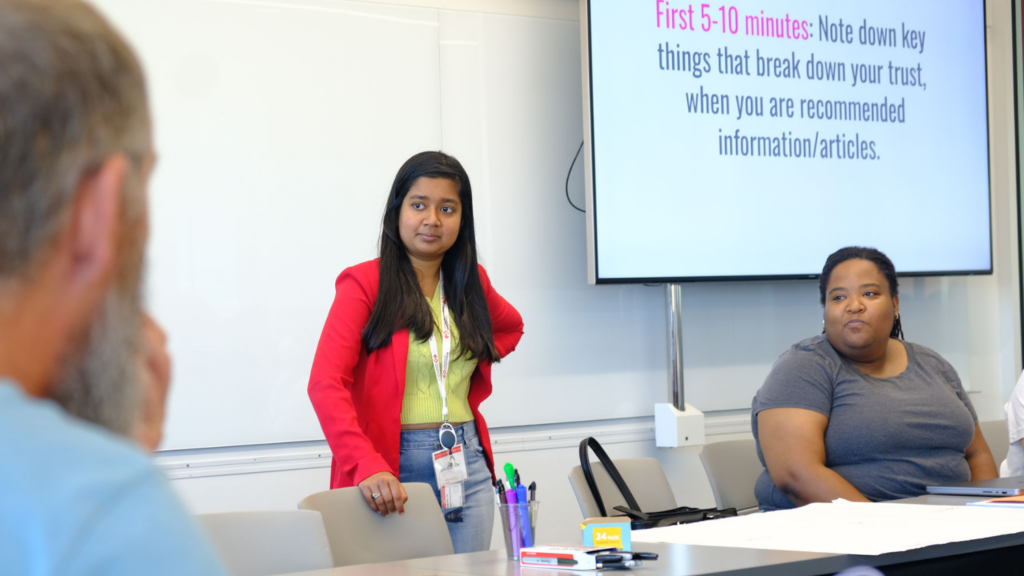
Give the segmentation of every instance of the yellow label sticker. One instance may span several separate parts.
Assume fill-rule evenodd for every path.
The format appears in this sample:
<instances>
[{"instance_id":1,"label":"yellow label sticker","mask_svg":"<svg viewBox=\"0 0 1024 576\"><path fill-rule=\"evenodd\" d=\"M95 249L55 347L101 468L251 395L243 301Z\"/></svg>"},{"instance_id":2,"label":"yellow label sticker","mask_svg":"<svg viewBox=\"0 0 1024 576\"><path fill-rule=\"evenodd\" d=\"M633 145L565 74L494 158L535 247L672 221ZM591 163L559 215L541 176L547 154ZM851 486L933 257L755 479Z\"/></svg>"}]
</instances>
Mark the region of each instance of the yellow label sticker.
<instances>
[{"instance_id":1,"label":"yellow label sticker","mask_svg":"<svg viewBox=\"0 0 1024 576\"><path fill-rule=\"evenodd\" d=\"M621 527L604 527L593 529L593 538L595 546L622 547L622 531Z\"/></svg>"}]
</instances>

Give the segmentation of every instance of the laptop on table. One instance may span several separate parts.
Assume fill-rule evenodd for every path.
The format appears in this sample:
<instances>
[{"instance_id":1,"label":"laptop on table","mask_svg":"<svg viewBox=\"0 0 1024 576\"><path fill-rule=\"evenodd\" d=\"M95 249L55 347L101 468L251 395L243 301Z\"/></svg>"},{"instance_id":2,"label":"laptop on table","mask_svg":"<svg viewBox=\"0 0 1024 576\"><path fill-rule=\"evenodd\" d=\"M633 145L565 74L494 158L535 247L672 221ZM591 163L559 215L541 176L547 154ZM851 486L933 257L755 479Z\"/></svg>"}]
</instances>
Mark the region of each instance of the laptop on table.
<instances>
[{"instance_id":1,"label":"laptop on table","mask_svg":"<svg viewBox=\"0 0 1024 576\"><path fill-rule=\"evenodd\" d=\"M927 492L931 494L970 496L1015 496L1024 495L1024 476L1020 476L978 481L974 481L952 484L926 487Z\"/></svg>"}]
</instances>

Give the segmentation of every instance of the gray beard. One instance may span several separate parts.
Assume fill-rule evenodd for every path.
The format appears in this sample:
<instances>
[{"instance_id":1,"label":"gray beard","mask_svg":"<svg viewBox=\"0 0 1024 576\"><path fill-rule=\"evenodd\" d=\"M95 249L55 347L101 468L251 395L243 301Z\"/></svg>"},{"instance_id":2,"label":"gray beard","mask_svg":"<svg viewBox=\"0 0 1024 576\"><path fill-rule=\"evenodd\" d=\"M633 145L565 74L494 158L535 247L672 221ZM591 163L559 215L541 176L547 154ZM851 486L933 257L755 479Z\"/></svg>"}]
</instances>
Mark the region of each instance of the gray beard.
<instances>
[{"instance_id":1,"label":"gray beard","mask_svg":"<svg viewBox=\"0 0 1024 576\"><path fill-rule=\"evenodd\" d=\"M71 415L96 424L120 435L130 437L133 433L139 417L143 395L143 372L141 357L141 307L138 295L127 296L112 287L85 334L84 346L68 361L49 395Z\"/></svg>"}]
</instances>

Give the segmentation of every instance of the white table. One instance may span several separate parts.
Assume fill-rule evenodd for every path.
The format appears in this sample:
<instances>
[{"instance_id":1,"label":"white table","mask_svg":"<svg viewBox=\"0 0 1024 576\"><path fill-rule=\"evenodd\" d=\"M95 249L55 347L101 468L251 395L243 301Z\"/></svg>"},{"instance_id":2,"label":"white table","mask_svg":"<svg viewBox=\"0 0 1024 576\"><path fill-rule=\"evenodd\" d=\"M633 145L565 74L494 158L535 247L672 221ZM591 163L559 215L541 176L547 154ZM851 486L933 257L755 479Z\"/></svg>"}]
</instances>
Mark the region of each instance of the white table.
<instances>
[{"instance_id":1,"label":"white table","mask_svg":"<svg viewBox=\"0 0 1024 576\"><path fill-rule=\"evenodd\" d=\"M879 567L888 575L987 574L1024 573L1024 513L1022 513L1021 532L1016 534L966 542L961 542L878 556L862 556L668 544L640 544L637 549L658 553L660 558L631 571L614 573L654 576L697 576L708 575L731 576L809 576L834 573L851 566L870 565ZM493 550L485 552L345 567L300 573L293 576L566 576L579 572L520 567L517 562L506 560L504 551ZM928 495L899 501L905 503L929 505L963 505L970 501L985 498Z\"/></svg>"}]
</instances>

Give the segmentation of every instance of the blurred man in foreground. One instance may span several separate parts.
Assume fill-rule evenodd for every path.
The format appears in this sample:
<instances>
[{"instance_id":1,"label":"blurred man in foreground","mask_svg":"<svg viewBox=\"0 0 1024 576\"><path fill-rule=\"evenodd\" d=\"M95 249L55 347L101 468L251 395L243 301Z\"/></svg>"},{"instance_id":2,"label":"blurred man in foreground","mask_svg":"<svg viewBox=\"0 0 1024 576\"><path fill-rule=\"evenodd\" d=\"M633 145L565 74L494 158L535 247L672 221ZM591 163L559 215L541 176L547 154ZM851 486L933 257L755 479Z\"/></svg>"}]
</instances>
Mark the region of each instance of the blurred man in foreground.
<instances>
[{"instance_id":1,"label":"blurred man in foreground","mask_svg":"<svg viewBox=\"0 0 1024 576\"><path fill-rule=\"evenodd\" d=\"M153 164L149 116L142 70L128 46L92 8L77 0L0 0L0 464L0 572L14 574L222 574L218 561L169 486L132 439L151 449L158 444L169 370L162 332L140 309L144 250L147 234L146 182Z\"/></svg>"}]
</instances>

